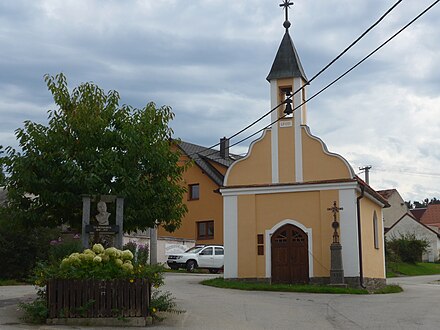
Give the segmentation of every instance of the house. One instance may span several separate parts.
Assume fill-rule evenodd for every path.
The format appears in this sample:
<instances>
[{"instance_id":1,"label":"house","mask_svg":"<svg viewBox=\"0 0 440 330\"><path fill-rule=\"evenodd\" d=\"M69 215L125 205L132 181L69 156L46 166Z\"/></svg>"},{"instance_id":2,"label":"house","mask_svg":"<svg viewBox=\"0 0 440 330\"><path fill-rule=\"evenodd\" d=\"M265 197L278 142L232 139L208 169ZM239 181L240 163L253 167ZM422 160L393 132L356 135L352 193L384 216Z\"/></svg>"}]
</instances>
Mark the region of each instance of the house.
<instances>
[{"instance_id":1,"label":"house","mask_svg":"<svg viewBox=\"0 0 440 330\"><path fill-rule=\"evenodd\" d=\"M377 191L383 198L387 200L390 205L390 207L383 210L383 219L384 223L385 231L386 232L388 228L392 227L403 215L409 212L409 209L405 202L399 193L396 189L389 189L385 190L381 190Z\"/></svg>"},{"instance_id":2,"label":"house","mask_svg":"<svg viewBox=\"0 0 440 330\"><path fill-rule=\"evenodd\" d=\"M410 213L406 213L397 221L392 225L386 233L385 236L387 239L398 238L401 236L404 236L408 234L414 234L417 239L424 239L429 242L428 251L422 255L422 261L434 262L439 260L440 244L440 235L436 227L432 228L420 222Z\"/></svg>"},{"instance_id":3,"label":"house","mask_svg":"<svg viewBox=\"0 0 440 330\"><path fill-rule=\"evenodd\" d=\"M229 151L228 139L222 138L220 145L220 150L216 150L190 143L181 141L177 144L182 154L180 160L182 164L190 161L194 164L186 169L183 175L184 184L187 186L187 192L184 197L188 210L187 214L182 218L181 227L173 233L169 233L162 228L158 228L158 236L162 238L169 237L195 240L197 244L223 244L223 199L218 189L223 185L224 175L231 164L236 160L242 157L230 154Z\"/></svg>"},{"instance_id":4,"label":"house","mask_svg":"<svg viewBox=\"0 0 440 330\"><path fill-rule=\"evenodd\" d=\"M334 267L331 247L335 239L340 241L342 248L340 261L343 267L342 280L352 286L375 286L385 284L385 265L382 214L382 208L389 206L386 200L356 175L349 163L340 155L329 152L323 141L312 134L307 124L307 107L304 103L308 81L289 33L290 22L284 22L285 32L267 79L270 85L270 96L271 108L279 107L271 113L272 126L264 131L260 138L252 142L245 157L234 162L225 173L224 185L220 190L224 199L224 236L225 256L224 279L256 280L277 283L330 283ZM295 110L292 115L289 110L290 105Z\"/></svg>"},{"instance_id":5,"label":"house","mask_svg":"<svg viewBox=\"0 0 440 330\"><path fill-rule=\"evenodd\" d=\"M421 219L426 210L426 206L425 208L419 208L411 209L410 211L413 216L420 222Z\"/></svg>"},{"instance_id":6,"label":"house","mask_svg":"<svg viewBox=\"0 0 440 330\"><path fill-rule=\"evenodd\" d=\"M421 217L420 220L423 224L431 226L436 226L434 227L440 228L440 204L429 204L426 209L426 210Z\"/></svg>"}]
</instances>

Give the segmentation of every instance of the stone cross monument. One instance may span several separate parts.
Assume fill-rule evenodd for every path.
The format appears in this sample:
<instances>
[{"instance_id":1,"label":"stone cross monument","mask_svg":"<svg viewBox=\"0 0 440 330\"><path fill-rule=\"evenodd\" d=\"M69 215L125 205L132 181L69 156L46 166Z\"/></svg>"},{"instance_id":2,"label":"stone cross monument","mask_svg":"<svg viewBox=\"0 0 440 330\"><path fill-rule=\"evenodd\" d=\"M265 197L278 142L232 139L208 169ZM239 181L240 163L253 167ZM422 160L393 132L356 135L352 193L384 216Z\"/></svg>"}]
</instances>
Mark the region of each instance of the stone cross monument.
<instances>
[{"instance_id":1,"label":"stone cross monument","mask_svg":"<svg viewBox=\"0 0 440 330\"><path fill-rule=\"evenodd\" d=\"M343 210L343 208L339 208L336 203L334 200L333 206L326 210L333 212L333 218L332 227L334 230L333 237L333 241L330 247L331 253L330 285L344 285L344 275L342 257L342 247L340 243L338 230L339 228L339 224L337 220L337 216L340 210Z\"/></svg>"}]
</instances>

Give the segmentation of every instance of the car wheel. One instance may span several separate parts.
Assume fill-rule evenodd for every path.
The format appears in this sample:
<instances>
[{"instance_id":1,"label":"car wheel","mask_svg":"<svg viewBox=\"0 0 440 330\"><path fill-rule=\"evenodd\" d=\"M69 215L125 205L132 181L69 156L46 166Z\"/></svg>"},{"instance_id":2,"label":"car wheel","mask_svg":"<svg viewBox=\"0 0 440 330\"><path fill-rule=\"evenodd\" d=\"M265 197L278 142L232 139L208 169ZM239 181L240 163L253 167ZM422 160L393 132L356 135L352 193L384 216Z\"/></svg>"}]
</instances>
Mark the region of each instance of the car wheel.
<instances>
[{"instance_id":1,"label":"car wheel","mask_svg":"<svg viewBox=\"0 0 440 330\"><path fill-rule=\"evenodd\" d=\"M189 260L187 263L186 268L188 272L193 272L195 270L196 266L196 262L193 260Z\"/></svg>"},{"instance_id":2,"label":"car wheel","mask_svg":"<svg viewBox=\"0 0 440 330\"><path fill-rule=\"evenodd\" d=\"M210 268L209 271L211 274L218 274L220 271L220 269L218 268Z\"/></svg>"}]
</instances>

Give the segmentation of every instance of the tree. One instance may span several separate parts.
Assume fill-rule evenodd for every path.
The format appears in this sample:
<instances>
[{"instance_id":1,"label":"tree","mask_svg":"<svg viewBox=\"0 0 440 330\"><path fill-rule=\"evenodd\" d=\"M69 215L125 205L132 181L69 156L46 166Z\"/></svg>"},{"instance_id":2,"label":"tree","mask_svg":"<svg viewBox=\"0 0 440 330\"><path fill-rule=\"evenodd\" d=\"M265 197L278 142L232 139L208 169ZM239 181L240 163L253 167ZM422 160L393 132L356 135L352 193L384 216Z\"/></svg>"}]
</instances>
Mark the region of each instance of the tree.
<instances>
[{"instance_id":1,"label":"tree","mask_svg":"<svg viewBox=\"0 0 440 330\"><path fill-rule=\"evenodd\" d=\"M410 263L415 263L421 261L423 253L427 252L429 245L429 241L424 238L418 238L415 233L404 233L397 237L393 237L386 241L386 256L389 261L400 261Z\"/></svg>"},{"instance_id":2,"label":"tree","mask_svg":"<svg viewBox=\"0 0 440 330\"><path fill-rule=\"evenodd\" d=\"M429 205L438 204L440 204L440 200L435 197L434 197L430 199L426 198L421 202L417 201L415 201L412 203L411 201L405 202L409 209L417 208L425 208Z\"/></svg>"},{"instance_id":3,"label":"tree","mask_svg":"<svg viewBox=\"0 0 440 330\"><path fill-rule=\"evenodd\" d=\"M185 189L181 184L184 167L178 165L179 154L174 142L171 138L172 130L168 125L174 116L169 106L156 107L154 103L148 103L143 109L137 109L127 105L119 106L119 94L115 91L106 92L92 83L83 83L69 92L66 79L62 73L54 76L45 75L45 81L58 109L48 111L48 126L25 120L24 127L16 130L16 136L22 151L6 148L6 154L1 160L6 170L5 184L8 190L9 206L26 212L26 219L32 223L53 226L68 222L74 228L81 228L82 194L96 195L107 194L116 195L124 197L124 231L143 230L158 222L168 230L173 231L180 225L180 220L187 210L182 200Z\"/></svg>"}]
</instances>

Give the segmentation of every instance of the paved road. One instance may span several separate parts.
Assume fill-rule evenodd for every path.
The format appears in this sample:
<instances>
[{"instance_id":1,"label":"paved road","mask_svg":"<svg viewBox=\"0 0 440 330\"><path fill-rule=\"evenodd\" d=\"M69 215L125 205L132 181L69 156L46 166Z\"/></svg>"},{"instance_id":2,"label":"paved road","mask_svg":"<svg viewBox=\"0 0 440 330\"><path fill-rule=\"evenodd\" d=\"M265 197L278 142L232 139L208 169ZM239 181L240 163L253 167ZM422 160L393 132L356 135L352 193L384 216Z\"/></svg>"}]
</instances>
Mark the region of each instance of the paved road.
<instances>
[{"instance_id":1,"label":"paved road","mask_svg":"<svg viewBox=\"0 0 440 330\"><path fill-rule=\"evenodd\" d=\"M440 329L440 285L436 281L440 280L440 276L392 279L391 283L401 283L405 290L403 293L386 295L338 295L295 293L253 292L219 289L199 285L200 277L194 276L180 276L172 274L167 277L167 290L174 292L179 304L187 310L186 314L174 316L166 320L156 328L167 329L183 328L188 329L409 329Z\"/></svg>"},{"instance_id":2,"label":"paved road","mask_svg":"<svg viewBox=\"0 0 440 330\"><path fill-rule=\"evenodd\" d=\"M183 314L171 315L163 322L152 327L154 329L320 329L440 329L440 276L429 276L391 279L390 283L400 283L406 292L389 295L370 295L366 296L295 293L251 292L212 288L198 284L202 279L212 277L211 275L167 274L165 290L172 291L179 306L187 311ZM83 327L73 327L29 326L20 323L15 303L20 299L29 299L33 293L33 287L0 287L0 329L12 330L19 329L38 329L42 330L67 329L92 329ZM108 330L112 328L101 328Z\"/></svg>"}]
</instances>

